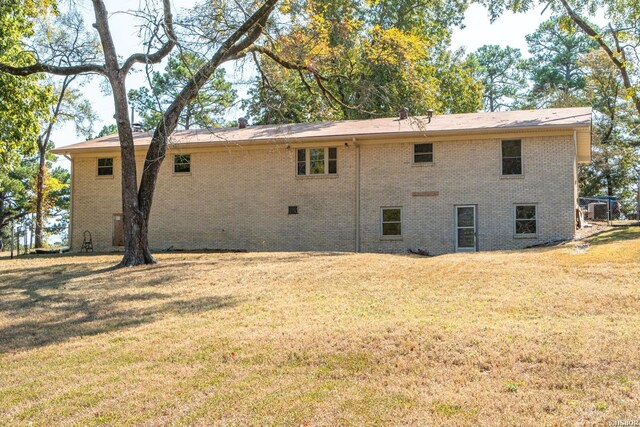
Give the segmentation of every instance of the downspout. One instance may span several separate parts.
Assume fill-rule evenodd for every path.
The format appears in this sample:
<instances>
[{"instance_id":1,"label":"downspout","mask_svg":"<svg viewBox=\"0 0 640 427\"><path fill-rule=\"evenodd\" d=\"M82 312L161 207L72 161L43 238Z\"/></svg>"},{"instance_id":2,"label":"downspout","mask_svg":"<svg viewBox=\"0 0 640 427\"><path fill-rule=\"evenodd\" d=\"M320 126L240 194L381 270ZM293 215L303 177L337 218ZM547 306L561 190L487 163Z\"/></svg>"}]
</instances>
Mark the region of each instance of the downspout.
<instances>
[{"instance_id":1,"label":"downspout","mask_svg":"<svg viewBox=\"0 0 640 427\"><path fill-rule=\"evenodd\" d=\"M578 170L578 149L577 134L577 130L574 129L573 135L574 149L573 172L573 187L574 191L573 204L573 214L572 212L573 233L572 234L575 239L576 233L576 221L577 209L579 209L578 197L579 195L578 187L579 183Z\"/></svg>"},{"instance_id":2,"label":"downspout","mask_svg":"<svg viewBox=\"0 0 640 427\"><path fill-rule=\"evenodd\" d=\"M70 162L70 175L71 179L70 186L70 199L69 226L68 235L69 251L71 251L73 242L73 224L74 206L73 206L75 198L73 194L74 188L74 183L75 175L73 171L73 167L74 163L72 157L67 154L62 155Z\"/></svg>"},{"instance_id":3,"label":"downspout","mask_svg":"<svg viewBox=\"0 0 640 427\"><path fill-rule=\"evenodd\" d=\"M355 152L356 156L355 161L355 225L355 251L356 253L360 252L360 218L361 214L360 197L360 145L356 142L356 138L352 136L352 141L355 147Z\"/></svg>"}]
</instances>

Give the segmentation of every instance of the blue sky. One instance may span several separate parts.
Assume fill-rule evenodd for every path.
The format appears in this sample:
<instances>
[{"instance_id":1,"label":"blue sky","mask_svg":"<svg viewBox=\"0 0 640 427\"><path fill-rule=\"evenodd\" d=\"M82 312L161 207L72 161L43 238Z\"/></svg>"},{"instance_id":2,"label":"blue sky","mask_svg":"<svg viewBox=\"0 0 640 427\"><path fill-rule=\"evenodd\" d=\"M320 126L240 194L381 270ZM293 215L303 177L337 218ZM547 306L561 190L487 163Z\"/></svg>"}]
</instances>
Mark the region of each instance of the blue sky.
<instances>
[{"instance_id":1,"label":"blue sky","mask_svg":"<svg viewBox=\"0 0 640 427\"><path fill-rule=\"evenodd\" d=\"M468 52L474 51L481 46L487 44L494 44L519 48L527 56L526 35L533 32L541 22L549 18L550 14L547 10L542 16L540 7L525 14L514 14L507 12L492 24L485 7L475 4L470 6L465 15L465 29L455 29L452 40L453 49L463 48ZM116 46L120 56L125 57L140 50L140 40L134 21L129 15L118 13L111 16L110 21ZM99 117L95 125L95 132L99 131L103 125L114 123L114 115L113 102L110 95L104 95L100 89L100 79L96 78L83 87L84 94L92 103ZM62 125L53 132L52 139L58 147L84 140L76 134L72 124ZM127 89L144 86L145 77L140 66L127 78ZM107 3L110 11L130 9L133 5L131 1L113 0ZM193 5L194 0L174 0L174 9L179 10ZM88 22L93 22L92 8L88 2L79 2L82 6ZM242 111L233 110L228 113L230 118L242 116ZM232 66L228 68L228 77L232 78L235 71ZM238 91L241 96L245 91L242 87L238 87ZM67 167L66 161L62 160L60 164Z\"/></svg>"}]
</instances>

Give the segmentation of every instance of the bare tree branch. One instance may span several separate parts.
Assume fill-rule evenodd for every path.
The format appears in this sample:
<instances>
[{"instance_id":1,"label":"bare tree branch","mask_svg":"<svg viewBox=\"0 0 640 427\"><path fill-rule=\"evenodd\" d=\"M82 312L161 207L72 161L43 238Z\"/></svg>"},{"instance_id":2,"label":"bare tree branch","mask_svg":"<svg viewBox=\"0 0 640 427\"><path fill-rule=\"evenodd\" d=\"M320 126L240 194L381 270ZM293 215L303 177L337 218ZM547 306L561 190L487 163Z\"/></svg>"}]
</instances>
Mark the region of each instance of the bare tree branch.
<instances>
[{"instance_id":1,"label":"bare tree branch","mask_svg":"<svg viewBox=\"0 0 640 427\"><path fill-rule=\"evenodd\" d=\"M164 31L168 39L155 53L139 53L131 55L125 62L121 69L125 75L135 63L145 63L147 64L158 63L172 51L176 44L177 40L173 24L173 16L171 10L170 0L163 0L163 8L164 20L163 25Z\"/></svg>"},{"instance_id":2,"label":"bare tree branch","mask_svg":"<svg viewBox=\"0 0 640 427\"><path fill-rule=\"evenodd\" d=\"M91 73L106 74L104 66L93 64L87 64L71 66L55 66L39 63L23 67L15 67L5 64L0 63L0 72L11 74L17 76L25 76L38 73L48 73L61 76L66 76Z\"/></svg>"},{"instance_id":3,"label":"bare tree branch","mask_svg":"<svg viewBox=\"0 0 640 427\"><path fill-rule=\"evenodd\" d=\"M635 91L628 72L624 51L621 50L616 33L613 29L611 31L617 46L616 52L608 45L600 34L589 24L576 13L569 4L567 0L560 0L563 6L573 21L588 35L595 39L601 48L607 55L620 72L625 88L630 92L633 102L639 114L640 112L640 97Z\"/></svg>"}]
</instances>

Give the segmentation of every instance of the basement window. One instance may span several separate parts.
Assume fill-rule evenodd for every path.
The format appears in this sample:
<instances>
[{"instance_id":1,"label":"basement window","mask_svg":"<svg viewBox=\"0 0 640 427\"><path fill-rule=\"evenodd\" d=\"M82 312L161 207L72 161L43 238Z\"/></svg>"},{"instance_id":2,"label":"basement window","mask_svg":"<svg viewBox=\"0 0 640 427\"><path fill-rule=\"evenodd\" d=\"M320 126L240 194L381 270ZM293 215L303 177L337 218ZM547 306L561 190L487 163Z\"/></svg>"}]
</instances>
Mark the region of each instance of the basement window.
<instances>
[{"instance_id":1,"label":"basement window","mask_svg":"<svg viewBox=\"0 0 640 427\"><path fill-rule=\"evenodd\" d=\"M190 168L191 163L190 154L184 155L174 155L174 173L190 173L191 169Z\"/></svg>"},{"instance_id":2,"label":"basement window","mask_svg":"<svg viewBox=\"0 0 640 427\"><path fill-rule=\"evenodd\" d=\"M402 237L402 209L399 207L389 207L387 208L381 208L381 231L382 237Z\"/></svg>"},{"instance_id":3,"label":"basement window","mask_svg":"<svg viewBox=\"0 0 640 427\"><path fill-rule=\"evenodd\" d=\"M337 174L337 147L326 147L324 148L305 148L297 150L297 176L303 176Z\"/></svg>"},{"instance_id":4,"label":"basement window","mask_svg":"<svg viewBox=\"0 0 640 427\"><path fill-rule=\"evenodd\" d=\"M537 234L537 205L515 205L515 235L519 237L535 237Z\"/></svg>"},{"instance_id":5,"label":"basement window","mask_svg":"<svg viewBox=\"0 0 640 427\"><path fill-rule=\"evenodd\" d=\"M502 170L502 176L507 176L522 175L522 147L521 140L503 140L501 146Z\"/></svg>"},{"instance_id":6,"label":"basement window","mask_svg":"<svg viewBox=\"0 0 640 427\"><path fill-rule=\"evenodd\" d=\"M433 163L433 143L422 143L420 144L414 144L414 163Z\"/></svg>"},{"instance_id":7,"label":"basement window","mask_svg":"<svg viewBox=\"0 0 640 427\"><path fill-rule=\"evenodd\" d=\"M97 175L100 176L113 176L113 158L98 158L97 167Z\"/></svg>"}]
</instances>

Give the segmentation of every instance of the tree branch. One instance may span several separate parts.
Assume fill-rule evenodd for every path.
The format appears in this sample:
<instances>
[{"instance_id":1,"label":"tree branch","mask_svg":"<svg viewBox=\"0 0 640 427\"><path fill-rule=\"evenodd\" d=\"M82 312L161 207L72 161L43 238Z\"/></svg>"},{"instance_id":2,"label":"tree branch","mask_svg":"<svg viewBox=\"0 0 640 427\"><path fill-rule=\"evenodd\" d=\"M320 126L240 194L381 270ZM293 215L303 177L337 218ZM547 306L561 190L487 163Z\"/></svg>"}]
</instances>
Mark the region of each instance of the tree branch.
<instances>
[{"instance_id":1,"label":"tree branch","mask_svg":"<svg viewBox=\"0 0 640 427\"><path fill-rule=\"evenodd\" d=\"M87 64L72 66L54 66L46 64L37 63L29 66L21 67L15 67L5 64L0 63L0 72L11 74L17 76L26 76L38 73L48 73L61 76L67 76L90 73L105 74L105 67L97 64Z\"/></svg>"},{"instance_id":2,"label":"tree branch","mask_svg":"<svg viewBox=\"0 0 640 427\"><path fill-rule=\"evenodd\" d=\"M563 6L572 20L588 35L595 39L598 44L618 69L621 75L625 87L630 93L635 106L640 115L640 99L633 86L625 63L624 52L619 51L619 46L615 32L612 28L612 35L618 46L618 51L616 55L611 48L603 39L601 35L593 29L593 27L584 20L572 9L567 0L560 0ZM622 57L622 61L618 58L617 54Z\"/></svg>"},{"instance_id":3,"label":"tree branch","mask_svg":"<svg viewBox=\"0 0 640 427\"><path fill-rule=\"evenodd\" d=\"M135 63L145 63L147 64L158 63L172 51L176 44L177 38L173 25L173 16L171 10L170 0L163 0L163 6L164 20L163 27L168 39L157 51L151 54L147 53L139 53L131 55L125 62L121 69L122 72L126 74Z\"/></svg>"}]
</instances>

